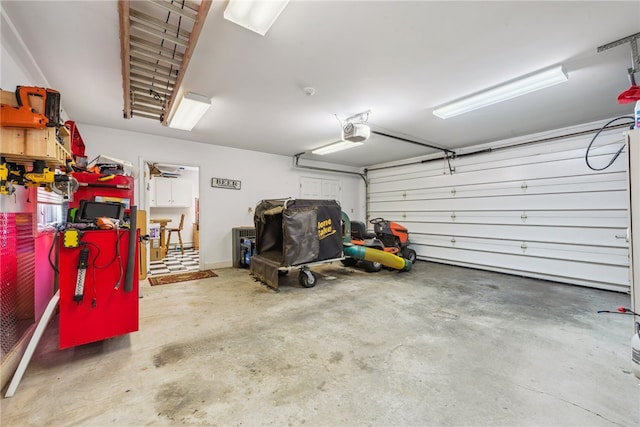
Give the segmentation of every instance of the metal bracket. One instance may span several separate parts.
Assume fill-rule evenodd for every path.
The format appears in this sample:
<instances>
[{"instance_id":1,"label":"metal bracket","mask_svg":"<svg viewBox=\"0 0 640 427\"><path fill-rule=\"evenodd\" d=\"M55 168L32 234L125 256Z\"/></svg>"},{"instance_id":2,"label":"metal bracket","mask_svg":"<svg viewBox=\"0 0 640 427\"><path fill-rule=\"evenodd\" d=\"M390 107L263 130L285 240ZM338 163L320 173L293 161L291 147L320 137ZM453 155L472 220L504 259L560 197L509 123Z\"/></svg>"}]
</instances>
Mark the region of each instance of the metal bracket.
<instances>
[{"instance_id":1,"label":"metal bracket","mask_svg":"<svg viewBox=\"0 0 640 427\"><path fill-rule=\"evenodd\" d=\"M623 44L628 43L630 44L632 56L632 63L633 67L628 69L629 76L631 85L636 85L635 78L635 73L640 72L640 55L638 49L638 41L640 38L640 32L629 36L615 41L601 46L596 49L598 53Z\"/></svg>"}]
</instances>

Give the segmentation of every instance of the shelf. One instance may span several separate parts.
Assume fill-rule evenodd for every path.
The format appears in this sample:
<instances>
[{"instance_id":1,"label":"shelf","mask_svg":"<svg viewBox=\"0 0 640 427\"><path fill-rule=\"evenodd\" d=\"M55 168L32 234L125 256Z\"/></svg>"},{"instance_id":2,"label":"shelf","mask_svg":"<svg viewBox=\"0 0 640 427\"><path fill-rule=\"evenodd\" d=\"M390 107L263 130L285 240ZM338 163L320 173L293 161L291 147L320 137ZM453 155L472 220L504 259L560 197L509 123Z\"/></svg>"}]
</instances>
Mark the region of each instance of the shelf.
<instances>
[{"instance_id":1,"label":"shelf","mask_svg":"<svg viewBox=\"0 0 640 427\"><path fill-rule=\"evenodd\" d=\"M50 167L65 166L68 158L72 158L70 151L70 134L66 127L62 126L58 128L30 129L22 128L4 127L0 128L1 132L0 145L0 155L10 161L18 163L31 163L35 160L43 160Z\"/></svg>"}]
</instances>

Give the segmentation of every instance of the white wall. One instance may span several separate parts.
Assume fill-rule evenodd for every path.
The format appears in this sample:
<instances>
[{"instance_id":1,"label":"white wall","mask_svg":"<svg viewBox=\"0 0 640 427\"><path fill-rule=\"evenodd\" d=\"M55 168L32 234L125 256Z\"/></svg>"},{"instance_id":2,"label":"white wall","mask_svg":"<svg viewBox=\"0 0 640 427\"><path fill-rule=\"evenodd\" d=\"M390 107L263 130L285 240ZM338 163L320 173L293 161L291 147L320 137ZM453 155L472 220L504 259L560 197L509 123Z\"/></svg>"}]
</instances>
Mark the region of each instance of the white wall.
<instances>
[{"instance_id":1,"label":"white wall","mask_svg":"<svg viewBox=\"0 0 640 427\"><path fill-rule=\"evenodd\" d=\"M0 39L2 43L0 54L0 86L4 90L14 91L17 85L48 86L46 79L37 65L21 39L16 35L13 24L7 19L0 7Z\"/></svg>"},{"instance_id":2,"label":"white wall","mask_svg":"<svg viewBox=\"0 0 640 427\"><path fill-rule=\"evenodd\" d=\"M294 168L292 158L213 145L101 127L79 123L78 128L85 143L89 160L103 154L131 162L136 170L136 201L141 201L138 171L139 157L163 163L200 167L200 251L206 268L231 265L231 228L238 226L253 226L252 210L260 200L272 198L299 197L300 176L327 177L340 180L342 184L342 208L353 217L364 218L365 197L364 182L360 177L353 175L326 173ZM242 181L242 189L238 191L210 187L211 177L238 179ZM324 167L346 169L338 166L325 164Z\"/></svg>"}]
</instances>

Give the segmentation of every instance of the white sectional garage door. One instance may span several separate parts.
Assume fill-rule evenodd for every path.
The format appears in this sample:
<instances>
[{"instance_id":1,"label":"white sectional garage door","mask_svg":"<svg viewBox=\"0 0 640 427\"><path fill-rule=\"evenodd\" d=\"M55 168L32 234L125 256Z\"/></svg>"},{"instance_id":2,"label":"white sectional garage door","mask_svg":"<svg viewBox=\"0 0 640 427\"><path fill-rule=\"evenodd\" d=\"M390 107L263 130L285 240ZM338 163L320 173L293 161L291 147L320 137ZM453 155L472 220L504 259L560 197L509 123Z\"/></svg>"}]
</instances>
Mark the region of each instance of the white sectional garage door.
<instances>
[{"instance_id":1,"label":"white sectional garage door","mask_svg":"<svg viewBox=\"0 0 640 427\"><path fill-rule=\"evenodd\" d=\"M627 228L626 153L622 153L612 166L601 172L592 171L585 163L585 151L592 134L543 143L525 144L515 147L496 147L490 152L460 157L451 161L453 175L445 161L411 162L399 167L373 168L368 171L369 185L368 197L370 218L383 217L400 222L409 228L412 247L416 250L419 259L497 271L567 283L625 292L629 291L629 273L628 244L624 238ZM603 167L623 144L622 130L601 134L589 159L594 167Z\"/></svg>"}]
</instances>

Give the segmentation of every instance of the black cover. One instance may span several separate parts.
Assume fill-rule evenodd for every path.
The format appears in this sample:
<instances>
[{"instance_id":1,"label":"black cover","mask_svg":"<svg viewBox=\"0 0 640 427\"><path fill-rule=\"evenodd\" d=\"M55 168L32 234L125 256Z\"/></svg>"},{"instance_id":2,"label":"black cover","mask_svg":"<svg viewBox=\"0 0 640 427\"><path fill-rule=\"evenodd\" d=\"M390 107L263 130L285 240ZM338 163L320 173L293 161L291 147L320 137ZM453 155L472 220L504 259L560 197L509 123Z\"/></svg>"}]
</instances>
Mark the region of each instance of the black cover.
<instances>
[{"instance_id":1,"label":"black cover","mask_svg":"<svg viewBox=\"0 0 640 427\"><path fill-rule=\"evenodd\" d=\"M261 201L256 208L254 219L256 230L256 253L270 259L280 262L282 266L292 266L342 257L342 242L341 209L339 204L334 200L286 199L288 200L269 200Z\"/></svg>"}]
</instances>

